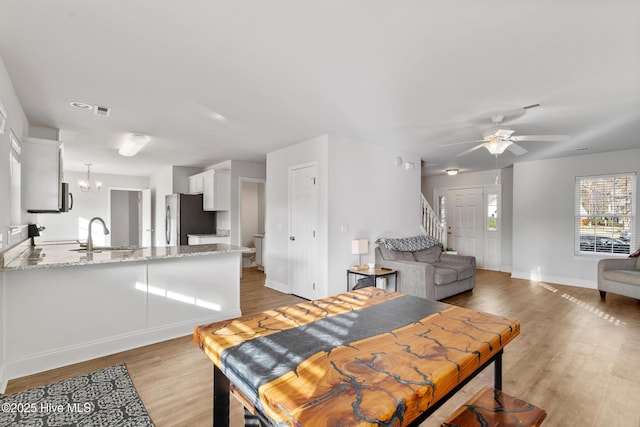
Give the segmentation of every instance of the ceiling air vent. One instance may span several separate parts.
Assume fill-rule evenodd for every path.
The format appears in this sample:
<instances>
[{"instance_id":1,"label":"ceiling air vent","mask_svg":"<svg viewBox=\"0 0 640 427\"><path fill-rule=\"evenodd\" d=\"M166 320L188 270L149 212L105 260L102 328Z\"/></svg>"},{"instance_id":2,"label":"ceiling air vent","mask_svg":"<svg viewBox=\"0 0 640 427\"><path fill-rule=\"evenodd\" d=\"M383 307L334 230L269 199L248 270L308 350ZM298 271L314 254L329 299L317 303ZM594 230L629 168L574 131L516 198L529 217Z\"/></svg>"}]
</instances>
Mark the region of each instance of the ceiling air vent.
<instances>
[{"instance_id":1,"label":"ceiling air vent","mask_svg":"<svg viewBox=\"0 0 640 427\"><path fill-rule=\"evenodd\" d=\"M94 108L94 113L95 115L109 117L111 113L111 109L110 107L95 105Z\"/></svg>"}]
</instances>

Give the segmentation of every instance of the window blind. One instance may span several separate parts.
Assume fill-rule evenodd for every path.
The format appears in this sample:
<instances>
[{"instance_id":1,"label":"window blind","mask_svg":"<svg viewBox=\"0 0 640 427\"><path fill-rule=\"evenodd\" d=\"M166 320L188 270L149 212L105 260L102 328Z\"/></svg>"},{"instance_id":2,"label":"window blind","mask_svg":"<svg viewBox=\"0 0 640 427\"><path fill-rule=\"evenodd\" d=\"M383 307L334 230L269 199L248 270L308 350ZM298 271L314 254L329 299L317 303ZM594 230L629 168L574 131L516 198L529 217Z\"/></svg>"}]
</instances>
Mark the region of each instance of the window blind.
<instances>
[{"instance_id":1,"label":"window blind","mask_svg":"<svg viewBox=\"0 0 640 427\"><path fill-rule=\"evenodd\" d=\"M613 254L628 255L635 246L636 174L632 173L595 176L576 177L575 194L575 253L580 254Z\"/></svg>"}]
</instances>

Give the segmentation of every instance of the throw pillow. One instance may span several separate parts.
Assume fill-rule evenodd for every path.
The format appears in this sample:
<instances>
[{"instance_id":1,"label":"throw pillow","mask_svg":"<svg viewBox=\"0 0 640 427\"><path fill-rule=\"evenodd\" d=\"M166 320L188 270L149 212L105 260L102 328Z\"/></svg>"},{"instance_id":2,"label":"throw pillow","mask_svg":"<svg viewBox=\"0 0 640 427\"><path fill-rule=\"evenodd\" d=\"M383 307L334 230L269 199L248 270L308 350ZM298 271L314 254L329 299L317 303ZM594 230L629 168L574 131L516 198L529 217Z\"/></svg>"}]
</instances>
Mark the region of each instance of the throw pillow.
<instances>
[{"instance_id":1,"label":"throw pillow","mask_svg":"<svg viewBox=\"0 0 640 427\"><path fill-rule=\"evenodd\" d=\"M416 261L420 262L429 263L435 263L440 261L440 256L442 251L440 246L434 246L429 248L414 252L414 256Z\"/></svg>"},{"instance_id":2,"label":"throw pillow","mask_svg":"<svg viewBox=\"0 0 640 427\"><path fill-rule=\"evenodd\" d=\"M383 245L378 245L384 259L391 261L415 261L414 257L413 252L400 251L394 250L389 249Z\"/></svg>"},{"instance_id":3,"label":"throw pillow","mask_svg":"<svg viewBox=\"0 0 640 427\"><path fill-rule=\"evenodd\" d=\"M629 255L630 259L632 257L639 257L640 255L640 249L639 247L636 251Z\"/></svg>"}]
</instances>

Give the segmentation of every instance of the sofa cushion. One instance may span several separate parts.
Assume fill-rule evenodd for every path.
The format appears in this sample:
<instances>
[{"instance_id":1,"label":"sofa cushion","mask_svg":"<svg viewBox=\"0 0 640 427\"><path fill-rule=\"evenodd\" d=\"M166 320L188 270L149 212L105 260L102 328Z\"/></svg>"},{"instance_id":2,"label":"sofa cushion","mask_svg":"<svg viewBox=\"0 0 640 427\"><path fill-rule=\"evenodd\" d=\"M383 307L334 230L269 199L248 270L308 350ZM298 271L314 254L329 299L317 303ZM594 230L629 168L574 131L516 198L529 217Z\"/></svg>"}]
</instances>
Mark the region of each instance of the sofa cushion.
<instances>
[{"instance_id":1,"label":"sofa cushion","mask_svg":"<svg viewBox=\"0 0 640 427\"><path fill-rule=\"evenodd\" d=\"M640 270L640 257L638 257L636 262L636 266L635 268L636 270Z\"/></svg>"},{"instance_id":2,"label":"sofa cushion","mask_svg":"<svg viewBox=\"0 0 640 427\"><path fill-rule=\"evenodd\" d=\"M435 270L435 285L443 285L472 277L475 273L475 269L471 264L444 262L433 263Z\"/></svg>"},{"instance_id":3,"label":"sofa cushion","mask_svg":"<svg viewBox=\"0 0 640 427\"><path fill-rule=\"evenodd\" d=\"M603 278L611 281L620 282L628 284L640 286L640 270L605 270L602 274Z\"/></svg>"},{"instance_id":4,"label":"sofa cushion","mask_svg":"<svg viewBox=\"0 0 640 427\"><path fill-rule=\"evenodd\" d=\"M416 261L420 262L429 263L434 263L440 261L440 256L442 252L440 246L434 246L432 247L413 252Z\"/></svg>"},{"instance_id":5,"label":"sofa cushion","mask_svg":"<svg viewBox=\"0 0 640 427\"><path fill-rule=\"evenodd\" d=\"M415 261L415 258L412 252L399 251L393 250L387 248L383 245L379 245L379 248L384 259L390 261Z\"/></svg>"},{"instance_id":6,"label":"sofa cushion","mask_svg":"<svg viewBox=\"0 0 640 427\"><path fill-rule=\"evenodd\" d=\"M452 269L441 267L435 267L435 274L434 281L436 286L452 283L456 281L458 275L456 271Z\"/></svg>"}]
</instances>

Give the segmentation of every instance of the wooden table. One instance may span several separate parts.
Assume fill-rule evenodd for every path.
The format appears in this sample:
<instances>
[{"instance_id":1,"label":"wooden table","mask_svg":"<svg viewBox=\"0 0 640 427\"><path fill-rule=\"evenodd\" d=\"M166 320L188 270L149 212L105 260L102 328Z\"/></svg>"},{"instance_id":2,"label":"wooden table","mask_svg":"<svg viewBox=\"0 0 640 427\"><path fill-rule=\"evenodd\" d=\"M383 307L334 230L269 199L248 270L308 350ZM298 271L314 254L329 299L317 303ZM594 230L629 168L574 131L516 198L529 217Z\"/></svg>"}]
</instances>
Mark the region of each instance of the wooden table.
<instances>
[{"instance_id":1,"label":"wooden table","mask_svg":"<svg viewBox=\"0 0 640 427\"><path fill-rule=\"evenodd\" d=\"M196 327L194 341L214 363L214 423L217 427L229 424L229 383L239 390L250 406L254 406L263 419L274 425L324 426L329 425L417 425L490 363L495 363L495 387L501 389L501 360L503 347L520 333L519 321L372 287L368 287L327 298L275 309L258 314Z\"/></svg>"}]
</instances>

